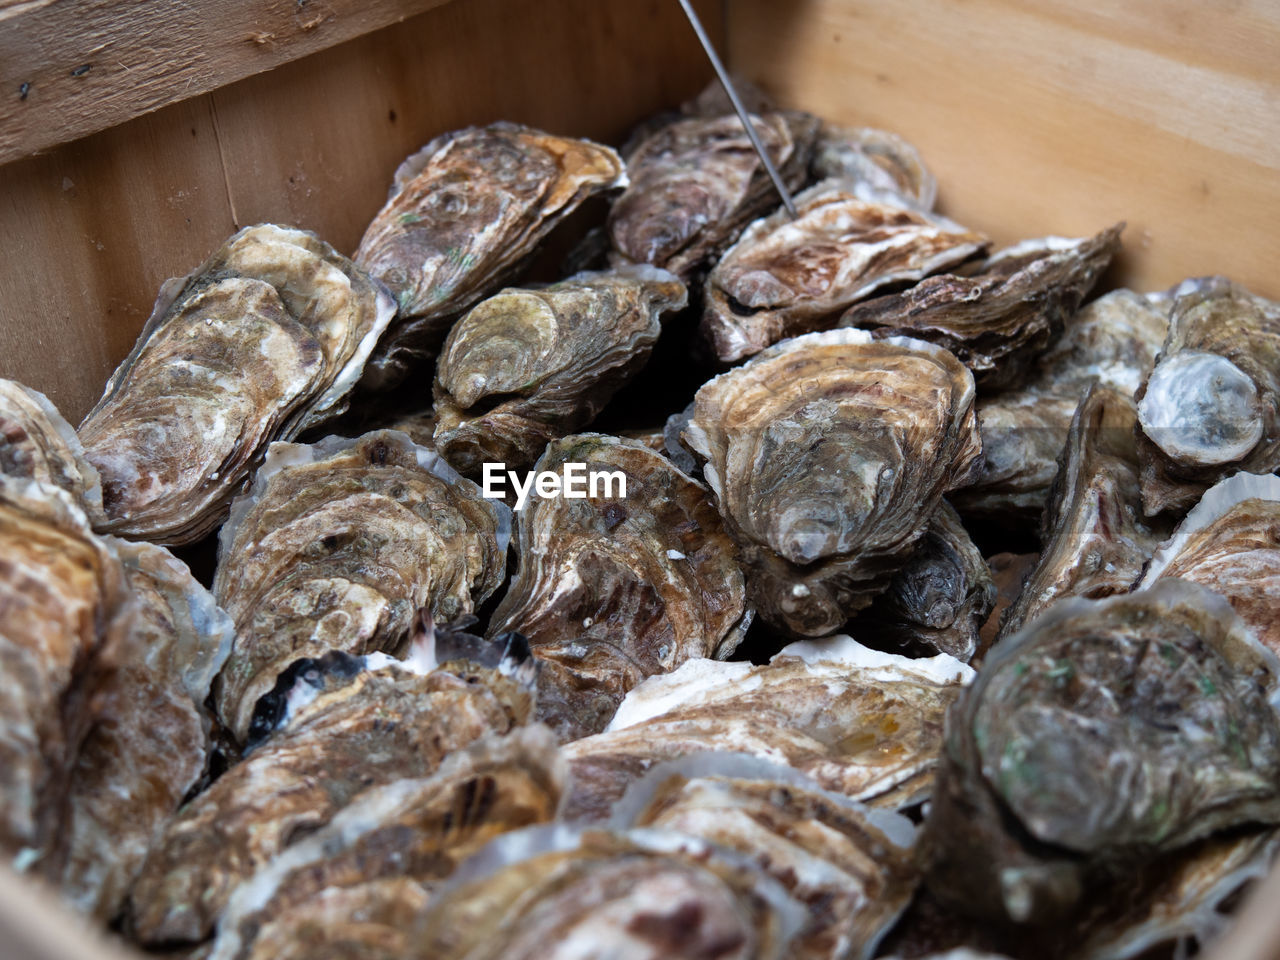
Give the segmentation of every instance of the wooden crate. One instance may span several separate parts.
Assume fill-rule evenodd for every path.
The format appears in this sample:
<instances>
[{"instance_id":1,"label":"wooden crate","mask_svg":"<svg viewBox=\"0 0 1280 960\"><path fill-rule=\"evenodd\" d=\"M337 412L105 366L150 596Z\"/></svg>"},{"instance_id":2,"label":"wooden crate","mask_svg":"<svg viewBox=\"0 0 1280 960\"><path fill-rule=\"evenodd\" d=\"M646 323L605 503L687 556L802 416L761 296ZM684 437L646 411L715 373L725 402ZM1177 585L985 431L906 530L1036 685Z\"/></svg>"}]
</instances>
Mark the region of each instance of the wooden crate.
<instances>
[{"instance_id":1,"label":"wooden crate","mask_svg":"<svg viewBox=\"0 0 1280 960\"><path fill-rule=\"evenodd\" d=\"M46 392L73 423L97 400L108 374L130 349L163 279L188 272L238 226L269 220L306 227L349 253L380 204L398 162L434 134L503 118L616 143L637 119L695 93L711 75L674 0L207 0L198 4L153 0L0 0L0 373ZM939 179L942 211L1002 242L1049 233L1080 235L1126 219L1125 249L1107 282L1155 290L1189 276L1223 272L1268 297L1280 299L1280 0L822 0L701 0L701 13L732 66L784 102L844 122L891 128L916 144ZM55 939L72 934L7 888L14 882L1 871L0 941L10 957L92 956ZM1277 927L1264 904L1219 950L1229 960L1280 956Z\"/></svg>"}]
</instances>

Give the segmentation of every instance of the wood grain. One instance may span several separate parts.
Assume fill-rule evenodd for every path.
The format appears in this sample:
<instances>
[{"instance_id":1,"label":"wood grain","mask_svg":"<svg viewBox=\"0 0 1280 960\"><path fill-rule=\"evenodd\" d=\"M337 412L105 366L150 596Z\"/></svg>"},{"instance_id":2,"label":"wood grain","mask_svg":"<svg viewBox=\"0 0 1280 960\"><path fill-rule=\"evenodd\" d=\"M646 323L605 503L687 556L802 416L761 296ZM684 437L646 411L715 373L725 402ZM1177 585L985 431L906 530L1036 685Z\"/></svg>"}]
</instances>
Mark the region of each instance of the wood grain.
<instances>
[{"instance_id":1,"label":"wood grain","mask_svg":"<svg viewBox=\"0 0 1280 960\"><path fill-rule=\"evenodd\" d=\"M413 16L447 0L150 0L6 0L0 4L0 164L99 131L162 107L199 95Z\"/></svg>"},{"instance_id":2,"label":"wood grain","mask_svg":"<svg viewBox=\"0 0 1280 960\"><path fill-rule=\"evenodd\" d=\"M1166 287L1190 275L1226 273L1262 295L1280 299L1280 61L1280 2L1141 0L1121 4L1090 0L1065 5L1051 0L808 0L790 5L761 0L728 0L730 54L734 66L788 103L844 122L889 128L915 142L940 181L940 205L951 216L1004 242L1052 233L1082 235L1121 219L1129 222L1116 280L1144 290Z\"/></svg>"}]
</instances>

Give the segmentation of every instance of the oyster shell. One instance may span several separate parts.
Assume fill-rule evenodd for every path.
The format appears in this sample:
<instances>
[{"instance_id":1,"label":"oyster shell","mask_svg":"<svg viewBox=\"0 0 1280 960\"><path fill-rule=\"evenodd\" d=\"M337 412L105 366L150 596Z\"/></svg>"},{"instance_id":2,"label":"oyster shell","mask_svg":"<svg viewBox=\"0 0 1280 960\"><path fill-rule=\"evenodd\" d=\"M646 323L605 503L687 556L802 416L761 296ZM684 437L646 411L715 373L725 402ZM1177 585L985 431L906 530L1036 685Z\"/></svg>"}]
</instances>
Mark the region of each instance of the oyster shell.
<instances>
[{"instance_id":1,"label":"oyster shell","mask_svg":"<svg viewBox=\"0 0 1280 960\"><path fill-rule=\"evenodd\" d=\"M85 515L68 491L32 480L0 475L0 810L0 851L21 870L37 865L49 874L58 871L63 850L68 786L81 744L94 718L84 677L101 650L115 649L132 616L123 571L112 548L92 533Z\"/></svg>"},{"instance_id":2,"label":"oyster shell","mask_svg":"<svg viewBox=\"0 0 1280 960\"><path fill-rule=\"evenodd\" d=\"M901 197L903 204L927 211L932 210L935 204L937 187L936 180L924 165L919 153L910 143L893 133L872 128L848 128L824 122L819 129L811 165L812 176L817 180L837 178L853 182L873 193L894 193Z\"/></svg>"},{"instance_id":3,"label":"oyster shell","mask_svg":"<svg viewBox=\"0 0 1280 960\"><path fill-rule=\"evenodd\" d=\"M107 519L102 531L169 544L190 543L207 535L224 520L228 506L272 440L291 438L304 428L341 413L377 338L391 320L395 308L388 294L351 262L310 233L266 224L240 230L189 277L167 282L130 356L114 371L103 396L78 429L87 458L101 474Z\"/></svg>"},{"instance_id":4,"label":"oyster shell","mask_svg":"<svg viewBox=\"0 0 1280 960\"><path fill-rule=\"evenodd\" d=\"M243 743L256 702L294 661L337 648L356 655L377 650L395 653L406 641L418 610L426 606L437 621L447 622L469 613L497 589L504 576L511 515L503 504L484 499L476 485L459 477L439 456L393 431L376 431L355 439L329 438L313 445L274 444L248 495L238 499L222 531L214 594L236 623L237 642L214 690L220 718Z\"/></svg>"},{"instance_id":5,"label":"oyster shell","mask_svg":"<svg viewBox=\"0 0 1280 960\"><path fill-rule=\"evenodd\" d=\"M837 330L787 340L704 385L696 395L694 413L682 437L705 462L704 472L730 533L739 542L748 579L748 599L771 625L800 637L831 634L887 587L890 577L904 565L946 491L964 484L980 460L980 444L973 409L972 374L945 349L906 337L875 340L865 331Z\"/></svg>"},{"instance_id":6,"label":"oyster shell","mask_svg":"<svg viewBox=\"0 0 1280 960\"><path fill-rule=\"evenodd\" d=\"M538 290L508 289L479 304L462 318L450 332L439 361L435 383L436 447L458 470L473 474L487 461L506 463L508 467L526 467L538 458L550 440L567 435L590 421L625 382L642 368L661 332L660 314L686 305L686 288L673 274L644 265L599 273L585 273Z\"/></svg>"},{"instance_id":7,"label":"oyster shell","mask_svg":"<svg viewBox=\"0 0 1280 960\"><path fill-rule=\"evenodd\" d=\"M729 656L740 642L744 610L744 585L733 544L705 490L662 456L634 442L597 434L584 434L551 443L534 471L562 473L570 463L585 465L581 478L598 471L621 476L626 486L600 489L594 496L533 499L518 515L519 568L506 596L494 614L490 633L517 631L526 636L541 667L537 715L566 740L602 731L626 693L648 676L671 671L690 659Z\"/></svg>"},{"instance_id":8,"label":"oyster shell","mask_svg":"<svg viewBox=\"0 0 1280 960\"><path fill-rule=\"evenodd\" d=\"M904 292L893 293L854 305L840 318L840 326L874 330L877 336L910 336L934 342L950 350L973 371L978 388L1008 387L1026 378L1035 357L1045 351L1110 262L1119 245L1123 224L1117 224L1091 237L1074 239L1054 237L1026 241L999 251L978 264L949 273L928 277Z\"/></svg>"},{"instance_id":9,"label":"oyster shell","mask_svg":"<svg viewBox=\"0 0 1280 960\"><path fill-rule=\"evenodd\" d=\"M920 279L934 271L957 264L987 246L986 238L938 215L902 206L897 194L870 195L856 183L835 179L819 183L794 197L798 217L793 220L784 208L750 225L714 268L707 279L703 332L721 361L730 362L752 355L783 338L835 325L838 316L846 307L889 283Z\"/></svg>"},{"instance_id":10,"label":"oyster shell","mask_svg":"<svg viewBox=\"0 0 1280 960\"><path fill-rule=\"evenodd\" d=\"M919 800L928 790L940 745L944 711L973 674L969 667L944 654L921 660L873 651L844 636L789 645L766 666L707 660L691 660L669 674L652 677L629 693L604 733L565 745L562 749L571 766L571 792L563 813L569 819L597 820L606 816L627 785L657 763L685 755L718 750L740 752L786 764L815 779L822 787L877 806L895 808Z\"/></svg>"},{"instance_id":11,"label":"oyster shell","mask_svg":"<svg viewBox=\"0 0 1280 960\"><path fill-rule=\"evenodd\" d=\"M628 960L781 960L801 920L801 912L774 881L743 860L695 838L654 830L615 832L557 826L533 827L500 837L468 865L434 898L415 936L410 957L437 960L566 960L585 957L624 957Z\"/></svg>"},{"instance_id":12,"label":"oyster shell","mask_svg":"<svg viewBox=\"0 0 1280 960\"><path fill-rule=\"evenodd\" d=\"M391 289L399 305L398 319L383 338L364 378L368 386L384 389L400 381L411 364L433 357L455 315L500 289L549 231L591 194L627 184L622 161L612 149L586 140L554 136L525 126L502 122L483 127L471 127L439 136L400 164L387 202L367 228L354 259Z\"/></svg>"},{"instance_id":13,"label":"oyster shell","mask_svg":"<svg viewBox=\"0 0 1280 960\"><path fill-rule=\"evenodd\" d=\"M910 859L915 829L907 818L892 812L872 809L820 788L816 782L786 767L743 755L710 753L662 764L627 791L614 815L615 828L652 827L697 837L748 857L781 885L809 914L787 956L796 960L869 960L879 940L907 905L919 879Z\"/></svg>"},{"instance_id":14,"label":"oyster shell","mask_svg":"<svg viewBox=\"0 0 1280 960\"><path fill-rule=\"evenodd\" d=\"M857 616L851 627L861 641L923 657L945 652L967 664L978 649L979 632L996 602L996 587L988 567L951 506L944 499L905 565L891 578L888 588Z\"/></svg>"},{"instance_id":15,"label":"oyster shell","mask_svg":"<svg viewBox=\"0 0 1280 960\"><path fill-rule=\"evenodd\" d=\"M451 661L436 667L430 649L402 662L377 653L360 659L335 650L320 658L299 661L281 678L273 695L260 706L260 739L242 760L181 809L147 859L130 897L130 928L140 942L153 945L198 941L209 934L236 886L301 837L321 827L362 792L397 779L430 776L448 754L490 733L503 733L528 720L532 709L531 691L512 674L518 663L509 657L493 668L469 661Z\"/></svg>"},{"instance_id":16,"label":"oyster shell","mask_svg":"<svg viewBox=\"0 0 1280 960\"><path fill-rule=\"evenodd\" d=\"M612 205L607 223L613 249L626 261L647 263L670 270L687 280L733 242L746 224L778 206L776 191L736 113L708 117L689 117L661 126L625 156L630 184ZM766 113L752 118L756 133L788 188L796 191L805 180L818 120L807 114L790 111Z\"/></svg>"},{"instance_id":17,"label":"oyster shell","mask_svg":"<svg viewBox=\"0 0 1280 960\"><path fill-rule=\"evenodd\" d=\"M1136 394L1141 431L1139 450L1143 463L1143 503L1147 514L1190 507L1210 485L1235 472L1268 473L1280 468L1280 304L1255 295L1222 276L1184 281L1175 291L1168 334L1157 364Z\"/></svg>"},{"instance_id":18,"label":"oyster shell","mask_svg":"<svg viewBox=\"0 0 1280 960\"><path fill-rule=\"evenodd\" d=\"M1210 488L1173 533L1172 537L1158 548L1140 583L1142 588L1150 587L1161 578L1174 577L1201 583L1226 598L1267 647L1280 655L1280 620L1275 613L1280 602L1280 476L1239 473Z\"/></svg>"},{"instance_id":19,"label":"oyster shell","mask_svg":"<svg viewBox=\"0 0 1280 960\"><path fill-rule=\"evenodd\" d=\"M1133 434L1138 419L1134 402L1115 390L1095 384L1081 403L1073 420L1043 520L1041 537L1046 547L1016 602L1010 607L1001 626L1002 637L1014 633L1062 598L1076 596L1099 598L1128 591L1168 530L1165 524L1146 520L1141 509L1138 456Z\"/></svg>"},{"instance_id":20,"label":"oyster shell","mask_svg":"<svg viewBox=\"0 0 1280 960\"><path fill-rule=\"evenodd\" d=\"M154 841L186 795L205 772L210 745L210 717L205 707L212 681L230 652L234 629L230 618L216 605L211 594L193 579L188 567L162 547L113 539L112 545L121 560L136 607L133 625L120 649L98 658L93 694L96 722L80 750L70 788L70 811L65 831L70 854L58 882L65 900L104 923L114 917Z\"/></svg>"},{"instance_id":21,"label":"oyster shell","mask_svg":"<svg viewBox=\"0 0 1280 960\"><path fill-rule=\"evenodd\" d=\"M408 934L434 888L462 861L500 833L552 820L559 802L565 774L553 734L541 725L488 736L449 755L430 777L399 780L364 791L325 827L290 847L232 893L210 960L240 960L327 955L355 958L410 955Z\"/></svg>"},{"instance_id":22,"label":"oyster shell","mask_svg":"<svg viewBox=\"0 0 1280 960\"><path fill-rule=\"evenodd\" d=\"M943 761L922 840L932 890L964 910L1023 923L1042 923L1072 912L1087 886L1234 825L1280 822L1280 717L1276 713L1278 661L1257 642L1223 599L1197 584L1167 579L1142 592L1099 600L1067 599L994 648L973 685L963 693L948 718Z\"/></svg>"},{"instance_id":23,"label":"oyster shell","mask_svg":"<svg viewBox=\"0 0 1280 960\"><path fill-rule=\"evenodd\" d=\"M45 395L15 381L0 378L0 474L34 480L60 488L70 493L93 525L100 526L105 520L100 479L96 469L85 458L83 448L75 432Z\"/></svg>"}]
</instances>

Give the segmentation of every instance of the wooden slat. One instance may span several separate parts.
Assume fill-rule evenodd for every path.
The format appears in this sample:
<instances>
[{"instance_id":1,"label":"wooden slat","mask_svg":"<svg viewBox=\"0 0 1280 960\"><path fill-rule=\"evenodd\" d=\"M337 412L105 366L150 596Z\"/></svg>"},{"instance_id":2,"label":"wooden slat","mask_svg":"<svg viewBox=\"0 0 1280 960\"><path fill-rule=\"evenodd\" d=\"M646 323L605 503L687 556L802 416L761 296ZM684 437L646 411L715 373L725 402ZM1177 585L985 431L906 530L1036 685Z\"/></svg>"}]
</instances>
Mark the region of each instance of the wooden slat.
<instances>
[{"instance_id":1,"label":"wooden slat","mask_svg":"<svg viewBox=\"0 0 1280 960\"><path fill-rule=\"evenodd\" d=\"M3 0L0 4L0 164L111 127L158 108L196 96L405 19L449 0L138 0Z\"/></svg>"},{"instance_id":2,"label":"wooden slat","mask_svg":"<svg viewBox=\"0 0 1280 960\"><path fill-rule=\"evenodd\" d=\"M812 0L796 5L760 0L728 0L733 65L787 102L845 122L892 128L915 143L939 178L941 206L948 214L1003 241L1052 233L1079 235L1124 218L1129 225L1117 280L1144 289L1163 288L1191 274L1226 273L1266 296L1280 299L1280 244L1275 225L1280 207L1280 5L1274 2L1202 3L1197 0L1136 0L1132 3L989 0Z\"/></svg>"}]
</instances>

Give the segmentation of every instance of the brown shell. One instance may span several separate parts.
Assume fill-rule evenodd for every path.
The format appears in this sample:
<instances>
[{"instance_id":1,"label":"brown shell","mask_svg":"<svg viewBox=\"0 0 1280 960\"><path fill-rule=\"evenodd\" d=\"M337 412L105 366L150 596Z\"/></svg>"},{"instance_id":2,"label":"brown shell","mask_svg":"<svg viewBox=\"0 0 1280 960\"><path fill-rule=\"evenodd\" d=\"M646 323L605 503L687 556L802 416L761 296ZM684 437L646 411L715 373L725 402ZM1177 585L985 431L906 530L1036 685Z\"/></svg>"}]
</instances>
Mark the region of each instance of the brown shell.
<instances>
[{"instance_id":1,"label":"brown shell","mask_svg":"<svg viewBox=\"0 0 1280 960\"><path fill-rule=\"evenodd\" d=\"M869 197L856 184L836 179L821 182L793 198L799 215L793 220L784 208L750 225L714 268L707 281L703 332L721 361L730 362L749 356L784 338L834 326L840 313L853 303L889 283L919 279L936 270L956 264L986 247L987 239L940 216L902 206L894 193Z\"/></svg>"},{"instance_id":2,"label":"brown shell","mask_svg":"<svg viewBox=\"0 0 1280 960\"><path fill-rule=\"evenodd\" d=\"M435 379L436 447L458 470L476 475L484 462L506 463L508 468L525 468L540 456L549 441L568 434L588 423L646 362L661 331L660 315L684 307L688 295L682 282L669 272L644 265L598 273L585 273L538 290L508 289L478 304L453 327L443 348Z\"/></svg>"},{"instance_id":3,"label":"brown shell","mask_svg":"<svg viewBox=\"0 0 1280 960\"><path fill-rule=\"evenodd\" d=\"M965 483L981 458L974 411L972 374L947 351L926 342L900 338L877 340L862 330L836 330L787 340L701 387L683 440L705 461L704 472L731 535L739 542L748 578L748 600L772 626L798 636L821 636L835 632L853 614L867 606L906 562L946 492Z\"/></svg>"},{"instance_id":4,"label":"brown shell","mask_svg":"<svg viewBox=\"0 0 1280 960\"><path fill-rule=\"evenodd\" d=\"M395 310L389 296L355 265L312 234L267 224L241 229L188 278L167 282L130 356L114 371L102 398L78 429L86 454L101 475L107 520L103 531L168 544L186 544L202 538L224 521L229 504L273 440L289 440L303 428L340 414L375 342Z\"/></svg>"},{"instance_id":5,"label":"brown shell","mask_svg":"<svg viewBox=\"0 0 1280 960\"><path fill-rule=\"evenodd\" d=\"M600 487L596 496L533 498L516 514L520 567L492 621L490 635L516 630L527 637L541 666L537 714L565 741L601 731L626 693L648 676L671 671L690 658L728 657L741 641L745 589L732 543L705 489L662 456L634 442L597 434L584 434L551 443L534 472L562 473L568 463L583 464L583 477L597 471L621 474L626 486Z\"/></svg>"},{"instance_id":6,"label":"brown shell","mask_svg":"<svg viewBox=\"0 0 1280 960\"><path fill-rule=\"evenodd\" d=\"M820 126L810 170L815 180L838 178L854 182L871 191L896 193L903 198L904 204L928 211L934 208L937 189L936 179L926 168L917 150L909 143L891 132L870 128L847 128L825 122Z\"/></svg>"},{"instance_id":7,"label":"brown shell","mask_svg":"<svg viewBox=\"0 0 1280 960\"><path fill-rule=\"evenodd\" d=\"M314 445L276 444L256 477L252 490L238 501L222 531L214 594L236 623L236 644L214 690L220 718L242 742L257 702L294 661L338 649L354 654L401 649L420 609L426 607L438 622L447 622L469 613L497 589L504 577L511 518L504 504L484 499L476 485L458 476L439 456L393 431L376 431L355 439L329 438Z\"/></svg>"},{"instance_id":8,"label":"brown shell","mask_svg":"<svg viewBox=\"0 0 1280 960\"><path fill-rule=\"evenodd\" d=\"M627 184L622 161L612 149L586 140L554 136L529 127L503 122L483 127L471 127L439 136L405 161L397 171L388 201L367 228L354 258L390 288L400 306L397 319L380 343L364 382L380 389L397 384L411 365L434 357L453 318L482 298L498 291L552 228L591 194Z\"/></svg>"}]
</instances>

